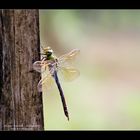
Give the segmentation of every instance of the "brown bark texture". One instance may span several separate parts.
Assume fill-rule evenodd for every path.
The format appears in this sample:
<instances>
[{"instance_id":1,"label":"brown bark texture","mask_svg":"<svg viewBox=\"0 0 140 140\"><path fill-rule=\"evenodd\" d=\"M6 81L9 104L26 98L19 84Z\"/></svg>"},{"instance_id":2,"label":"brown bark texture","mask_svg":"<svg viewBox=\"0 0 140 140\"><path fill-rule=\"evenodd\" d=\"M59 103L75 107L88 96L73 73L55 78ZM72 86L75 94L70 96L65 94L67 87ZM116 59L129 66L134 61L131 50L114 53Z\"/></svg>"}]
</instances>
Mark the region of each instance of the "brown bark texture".
<instances>
[{"instance_id":1,"label":"brown bark texture","mask_svg":"<svg viewBox=\"0 0 140 140\"><path fill-rule=\"evenodd\" d=\"M39 74L35 72L29 72L32 70L32 66L33 62L40 59L39 52L40 52L39 25L39 10L0 10L0 130L43 130L43 114L42 95L37 92L37 84L40 78Z\"/></svg>"}]
</instances>

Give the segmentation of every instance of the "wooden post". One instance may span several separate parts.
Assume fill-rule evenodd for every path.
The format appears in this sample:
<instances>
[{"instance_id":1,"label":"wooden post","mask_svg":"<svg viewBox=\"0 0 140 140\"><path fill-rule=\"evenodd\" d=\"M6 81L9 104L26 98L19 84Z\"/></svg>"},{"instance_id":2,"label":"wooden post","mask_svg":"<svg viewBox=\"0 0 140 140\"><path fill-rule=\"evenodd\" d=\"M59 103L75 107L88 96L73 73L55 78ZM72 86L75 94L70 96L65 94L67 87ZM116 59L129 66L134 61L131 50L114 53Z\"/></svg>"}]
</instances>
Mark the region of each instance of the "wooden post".
<instances>
[{"instance_id":1,"label":"wooden post","mask_svg":"<svg viewBox=\"0 0 140 140\"><path fill-rule=\"evenodd\" d=\"M40 59L39 53L40 51L39 27L39 10L0 10L0 130L44 130L43 119L43 110L42 95L37 92L37 84L41 76L36 72L31 73L30 70L32 70L32 63L35 61Z\"/></svg>"}]
</instances>

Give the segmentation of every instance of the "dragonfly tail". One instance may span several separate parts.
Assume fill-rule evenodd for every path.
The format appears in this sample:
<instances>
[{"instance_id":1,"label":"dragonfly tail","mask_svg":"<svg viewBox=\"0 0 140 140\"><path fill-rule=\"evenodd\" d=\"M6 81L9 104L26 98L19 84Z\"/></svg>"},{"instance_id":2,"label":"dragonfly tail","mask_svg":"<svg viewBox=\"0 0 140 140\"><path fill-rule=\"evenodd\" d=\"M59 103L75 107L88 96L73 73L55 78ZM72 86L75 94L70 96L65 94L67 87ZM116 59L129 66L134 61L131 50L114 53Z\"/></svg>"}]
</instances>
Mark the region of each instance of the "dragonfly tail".
<instances>
[{"instance_id":1,"label":"dragonfly tail","mask_svg":"<svg viewBox=\"0 0 140 140\"><path fill-rule=\"evenodd\" d=\"M65 99L62 88L59 81L56 70L54 73L54 78L56 82L57 86L59 90L62 102L64 111L64 113L68 120L69 122L69 115L66 103Z\"/></svg>"}]
</instances>

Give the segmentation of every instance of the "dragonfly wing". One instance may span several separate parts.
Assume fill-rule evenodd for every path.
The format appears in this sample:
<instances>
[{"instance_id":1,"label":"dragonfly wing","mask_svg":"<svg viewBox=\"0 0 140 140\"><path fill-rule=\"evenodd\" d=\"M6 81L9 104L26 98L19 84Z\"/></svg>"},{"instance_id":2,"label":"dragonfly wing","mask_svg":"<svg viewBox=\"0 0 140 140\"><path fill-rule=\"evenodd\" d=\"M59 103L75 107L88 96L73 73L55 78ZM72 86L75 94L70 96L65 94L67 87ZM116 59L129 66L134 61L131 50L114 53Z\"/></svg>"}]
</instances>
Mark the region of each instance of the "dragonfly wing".
<instances>
[{"instance_id":1,"label":"dragonfly wing","mask_svg":"<svg viewBox=\"0 0 140 140\"><path fill-rule=\"evenodd\" d=\"M66 54L65 54L58 58L58 63L59 61L60 65L67 66L73 65L73 63L76 57L80 52L80 50L79 49L75 49L70 52Z\"/></svg>"},{"instance_id":2,"label":"dragonfly wing","mask_svg":"<svg viewBox=\"0 0 140 140\"><path fill-rule=\"evenodd\" d=\"M80 74L80 72L76 69L73 67L62 67L60 70L60 72L62 76L65 81L72 81L76 79Z\"/></svg>"},{"instance_id":3,"label":"dragonfly wing","mask_svg":"<svg viewBox=\"0 0 140 140\"><path fill-rule=\"evenodd\" d=\"M37 61L33 63L33 69L37 71L37 72L41 72L41 66L42 68L41 63L41 61Z\"/></svg>"},{"instance_id":4,"label":"dragonfly wing","mask_svg":"<svg viewBox=\"0 0 140 140\"><path fill-rule=\"evenodd\" d=\"M58 69L60 72L62 76L65 81L72 81L77 78L80 74L80 72L72 66L74 61L76 57L80 52L80 51L79 49L75 49L70 52L66 54L65 54L58 58Z\"/></svg>"},{"instance_id":5,"label":"dragonfly wing","mask_svg":"<svg viewBox=\"0 0 140 140\"><path fill-rule=\"evenodd\" d=\"M44 61L37 61L33 63L33 69L36 70L36 71L41 73L47 70L48 68L48 62Z\"/></svg>"},{"instance_id":6,"label":"dragonfly wing","mask_svg":"<svg viewBox=\"0 0 140 140\"><path fill-rule=\"evenodd\" d=\"M43 76L43 77L39 82L37 87L39 92L46 91L50 90L51 89L53 84L54 84L54 80L51 74L47 74L49 75Z\"/></svg>"}]
</instances>

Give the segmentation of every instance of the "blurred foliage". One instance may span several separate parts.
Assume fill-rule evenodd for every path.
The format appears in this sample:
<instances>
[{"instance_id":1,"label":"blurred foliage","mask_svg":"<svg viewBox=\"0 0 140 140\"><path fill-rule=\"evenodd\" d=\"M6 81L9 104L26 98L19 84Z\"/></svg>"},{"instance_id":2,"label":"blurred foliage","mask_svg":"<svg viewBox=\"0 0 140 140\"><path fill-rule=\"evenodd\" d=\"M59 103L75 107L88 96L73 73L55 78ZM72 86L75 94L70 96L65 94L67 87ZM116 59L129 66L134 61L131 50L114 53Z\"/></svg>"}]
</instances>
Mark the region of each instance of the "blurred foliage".
<instances>
[{"instance_id":1,"label":"blurred foliage","mask_svg":"<svg viewBox=\"0 0 140 140\"><path fill-rule=\"evenodd\" d=\"M70 115L70 122L68 122L64 115L60 98L59 93L56 87L54 89L51 93L44 92L43 96L44 106L44 111L45 129L50 130L54 129L59 130L79 130L86 129L84 130L109 129L140 129L140 119L139 121L140 113L140 88L139 90L140 76L139 72L140 70L140 43L139 39L140 35L140 10L40 10L40 28L41 42L43 46L50 45L53 49L57 56L59 56L70 51L71 49L78 48L82 51L77 61L77 67L80 71L81 75L78 79L71 83L65 83L62 79L61 82L65 95Z\"/></svg>"}]
</instances>

